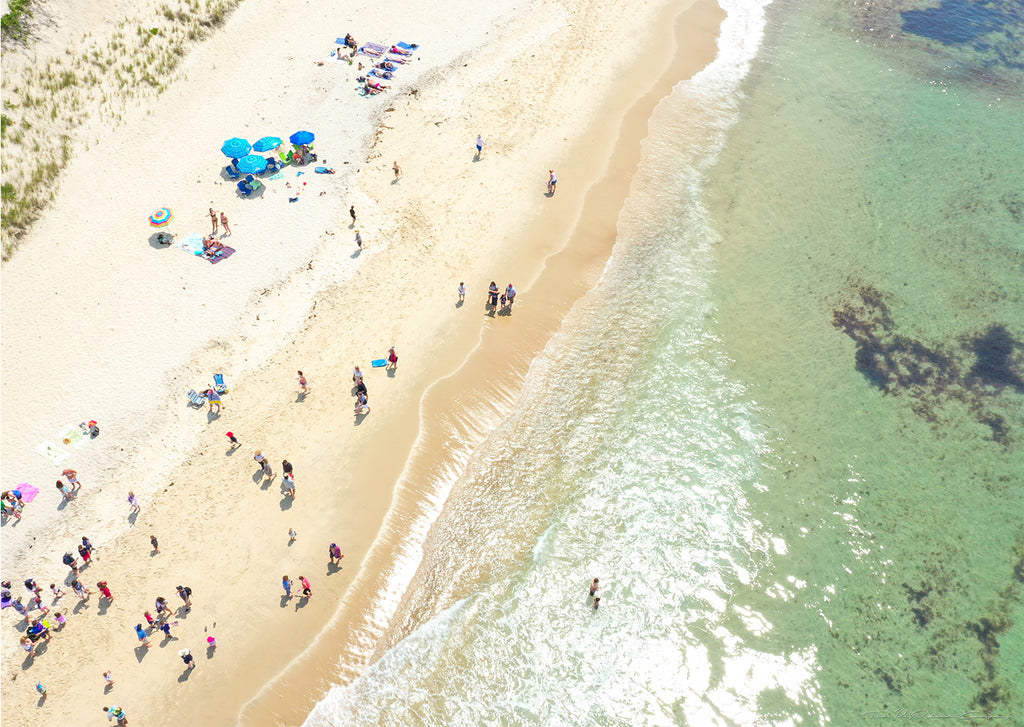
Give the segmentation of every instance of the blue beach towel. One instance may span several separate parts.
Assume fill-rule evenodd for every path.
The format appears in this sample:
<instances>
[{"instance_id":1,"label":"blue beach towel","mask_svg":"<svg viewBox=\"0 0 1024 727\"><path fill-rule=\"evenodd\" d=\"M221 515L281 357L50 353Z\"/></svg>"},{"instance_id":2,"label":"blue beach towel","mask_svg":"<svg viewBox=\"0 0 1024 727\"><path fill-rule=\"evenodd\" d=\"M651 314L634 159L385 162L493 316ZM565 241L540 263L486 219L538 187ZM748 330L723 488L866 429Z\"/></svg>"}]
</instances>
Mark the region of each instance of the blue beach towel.
<instances>
[{"instance_id":1,"label":"blue beach towel","mask_svg":"<svg viewBox=\"0 0 1024 727\"><path fill-rule=\"evenodd\" d=\"M420 44L408 44L404 42L397 42L396 46L405 50L414 50L418 48Z\"/></svg>"}]
</instances>

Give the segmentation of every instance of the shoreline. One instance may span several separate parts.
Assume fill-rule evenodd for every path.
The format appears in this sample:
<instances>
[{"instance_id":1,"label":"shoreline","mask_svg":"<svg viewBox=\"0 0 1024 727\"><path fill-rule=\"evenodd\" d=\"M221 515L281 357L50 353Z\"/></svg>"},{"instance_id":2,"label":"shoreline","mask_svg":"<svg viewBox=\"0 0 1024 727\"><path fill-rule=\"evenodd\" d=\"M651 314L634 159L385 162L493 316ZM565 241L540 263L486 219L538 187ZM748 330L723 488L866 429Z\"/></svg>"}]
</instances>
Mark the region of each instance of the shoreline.
<instances>
[{"instance_id":1,"label":"shoreline","mask_svg":"<svg viewBox=\"0 0 1024 727\"><path fill-rule=\"evenodd\" d=\"M578 159L595 146L602 151L585 161L559 165L559 169L580 172L587 185L573 192L576 212L550 211L527 224L512 244L519 250L542 253L544 245L529 242L548 236L567 238L563 247L548 251L529 283L519 288L521 298L529 298L531 308L530 333L517 332L518 337L484 329L475 345L451 372L429 384L421 399L421 428L396 485L395 499L367 560L331 622L318 636L316 644L299 656L243 710L245 725L281 724L282 715L274 706L302 694L303 704L323 700L322 689L346 684L429 616L417 614L417 621L396 626L393 619L378 625L380 601L396 606L391 614L401 614L407 592L422 584L416 573L407 581L396 604L367 598L378 590L371 575L361 594L355 592L367 570L388 571L404 558L403 548L419 552L429 533L421 532L422 539L408 544L409 528L429 531L454 483L436 484L457 475L474 449L493 431L479 422L490 415L502 420L517 397L532 359L548 344L573 306L596 284L611 253L619 210L628 195L632 173L639 162L648 119L657 103L678 83L705 68L714 58L723 11L711 0L696 0L684 9L667 8L661 26L672 30L654 42L636 65L646 71L668 54L672 59L644 92L630 99L626 82L606 99L602 121L584 135L568 158ZM360 656L356 643L365 643L372 638L378 641L370 656L355 663L339 663L338 652ZM572 274L578 279L569 291L558 284ZM485 385L487 378L516 382L505 386ZM455 412L460 414L429 419L425 412ZM479 384L466 392L466 380Z\"/></svg>"},{"instance_id":2,"label":"shoreline","mask_svg":"<svg viewBox=\"0 0 1024 727\"><path fill-rule=\"evenodd\" d=\"M197 414L186 409L159 414L165 422L156 433L146 433L150 418L125 433L106 427L100 445L109 448L140 436L140 451L126 473L117 470L126 460L110 457L94 469L85 485L101 496L113 486L92 484L108 478L122 487L133 481L144 481L143 513L135 527L124 529L119 490L104 508L98 501L76 509L74 517L57 521L56 537L66 539L86 526L101 549L101 559L89 569L141 591L117 600L105 616L76 615L50 651L59 653L40 658L31 672L79 668L84 663L97 668L109 658L98 644L114 644L112 659L120 681L116 699L132 713L149 712L149 720L231 720L256 689L277 678L280 664L298 658L335 617L337 598L348 601L352 574L372 569L366 558L392 503L392 490L406 468L405 452L429 462L416 440L423 404L450 387L463 389L466 379L452 374L468 361L451 352L455 339L437 340L452 317L435 314L453 303L456 279L473 276L465 314L475 317L485 273L482 257L519 282L521 294L513 319L463 321L455 332L458 345L475 349L483 338L516 348L525 339L515 338L507 326L525 318L556 331L560 317L590 286L578 283L576 291L547 297L542 290L532 290L549 263L568 249L564 243L552 249L545 225L554 203L574 202L574 208L557 208L564 235L574 228L581 235L593 234L580 217L586 192L578 186L566 193L573 163L555 165L563 184L555 200L522 196L523 191L542 190L545 174L528 183L509 177L510 170L521 170L523 159L535 159L551 139L542 133L543 114L524 130L508 120L501 122L514 131L486 148L482 166L444 172L457 183L472 184L472 174L482 175L481 189L445 207L446 190L416 186L415 179L431 180L432 166L445 155L451 137L470 148L468 128L486 129L471 102L481 97L514 105L517 100L496 76L485 77L480 94L453 96L461 88L458 76L448 84L420 89L416 78L405 85L405 91L375 104L369 118L380 118L374 144L351 178L361 186L346 193L343 179L328 179L323 191L341 196L313 214L313 225L330 215L329 235L318 234L296 255L283 284L244 299L264 301L258 309L239 312L235 326L242 331L260 321L259 337L217 338L192 352L192 362L168 374L180 389L187 373L214 366L230 371L232 389L221 418L209 418L205 431L193 425ZM173 649L154 650L134 664L127 652L134 639L123 632L157 592L173 597L173 585L181 581L194 587L198 606L181 628L186 639L208 631L219 634L220 652L185 682L168 688L168 669L149 662L175 662ZM345 422L351 401L346 385L351 362L378 357L389 343L398 343L403 368L393 380L370 374L373 414L354 428ZM256 448L263 448L275 463L282 454L295 462L300 495L294 502L282 497L277 508L266 508L266 497L279 480L254 493L253 465L247 459ZM279 576L264 566L275 562L295 577L304 571L313 581L316 597L292 615L291 603L279 602ZM377 217L366 230L367 250L349 256L347 198ZM510 38L506 29L507 45L473 47L479 64L495 67L525 51L526 38ZM40 719L55 717L54 711L96 701L84 684L75 692L53 694ZM326 543L333 539L342 544L347 556L343 572L320 575ZM288 692L288 718L263 713L270 724L293 723L299 693L307 706L319 696L299 685ZM166 112L160 121L183 126L191 114L181 87L172 89L160 103L183 102L183 108ZM22 693L5 681L5 719L32 712ZM312 394L295 400L287 390L298 366L311 377ZM238 431L244 447L220 465L223 429ZM130 554L147 553L149 531L159 531L162 549L178 556L145 560ZM151 250L144 250L153 279L148 286L162 292L177 286L170 277L162 279ZM190 286L194 260L170 258L173 273ZM309 229L311 223L284 207L285 217L275 229ZM498 211L486 209L496 190L507 190L508 197L523 202ZM603 252L593 251L588 274L596 278L615 237L612 229ZM393 186L385 150L401 159L407 175ZM423 138L426 122L413 128L408 116L424 122L432 118L442 142ZM281 548L289 522L299 530L299 541L282 556ZM252 22L260 13L245 3L230 23ZM303 318L294 286L306 286L312 307ZM139 396L168 386L164 379L138 382ZM424 64L418 78L459 70ZM229 684L214 678L245 669L246 678ZM207 63L199 53L182 64L193 71ZM540 258L524 261L519 241L532 240L527 248ZM278 255L271 235L256 252ZM496 353L481 350L479 366L487 370ZM594 176L606 173L599 157L588 160ZM300 416L280 417L284 405L302 407ZM525 372L528 360L497 354ZM167 473L165 460L183 454L183 463ZM276 336L285 338L279 350L261 350ZM159 320L150 322L157 338L168 333ZM541 348L546 338L534 332L527 342ZM466 210L484 212L484 220L467 220ZM580 50L554 46L551 53L579 54ZM5 531L5 560L11 555L10 530ZM213 272L237 274L227 262ZM412 186L413 199L393 196ZM312 269L316 283L302 280L306 269ZM577 78L576 93L593 82ZM555 10L538 2L540 17ZM701 1L698 5L722 15L715 5ZM351 595L352 602L368 598L365 592ZM565 117L578 121L583 110ZM571 264L564 274L579 273ZM512 396L517 383L503 393ZM38 560L27 546L24 554ZM149 204L135 200L128 207ZM343 383L331 390L332 379ZM125 150L122 140L111 143ZM308 253L309 264L298 262ZM274 313L268 328L267 313Z\"/></svg>"}]
</instances>

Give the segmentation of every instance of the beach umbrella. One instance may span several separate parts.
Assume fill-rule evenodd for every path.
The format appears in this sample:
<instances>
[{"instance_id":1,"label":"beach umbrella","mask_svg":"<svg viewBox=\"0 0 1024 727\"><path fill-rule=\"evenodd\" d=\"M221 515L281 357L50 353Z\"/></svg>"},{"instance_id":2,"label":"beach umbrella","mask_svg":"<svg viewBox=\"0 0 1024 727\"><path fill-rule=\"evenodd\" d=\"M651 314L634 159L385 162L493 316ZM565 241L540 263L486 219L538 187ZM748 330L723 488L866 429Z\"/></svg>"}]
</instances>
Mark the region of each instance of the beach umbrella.
<instances>
[{"instance_id":1,"label":"beach umbrella","mask_svg":"<svg viewBox=\"0 0 1024 727\"><path fill-rule=\"evenodd\" d=\"M255 154L251 154L240 159L237 164L237 167L240 172L247 174L258 174L264 172L267 167L267 160L263 157Z\"/></svg>"},{"instance_id":2,"label":"beach umbrella","mask_svg":"<svg viewBox=\"0 0 1024 727\"><path fill-rule=\"evenodd\" d=\"M293 145L304 145L312 143L316 137L312 132L306 131L299 131L293 134L292 134L289 140Z\"/></svg>"},{"instance_id":3,"label":"beach umbrella","mask_svg":"<svg viewBox=\"0 0 1024 727\"><path fill-rule=\"evenodd\" d=\"M282 144L282 138L271 136L266 136L256 141L253 146L252 149L257 152L264 152L276 149Z\"/></svg>"},{"instance_id":4,"label":"beach umbrella","mask_svg":"<svg viewBox=\"0 0 1024 727\"><path fill-rule=\"evenodd\" d=\"M251 149L251 145L244 139L236 137L225 141L221 148L222 153L229 158L243 157L249 153Z\"/></svg>"},{"instance_id":5,"label":"beach umbrella","mask_svg":"<svg viewBox=\"0 0 1024 727\"><path fill-rule=\"evenodd\" d=\"M151 226L156 227L163 227L170 223L173 218L173 213L171 209L163 207L152 213L149 219Z\"/></svg>"}]
</instances>

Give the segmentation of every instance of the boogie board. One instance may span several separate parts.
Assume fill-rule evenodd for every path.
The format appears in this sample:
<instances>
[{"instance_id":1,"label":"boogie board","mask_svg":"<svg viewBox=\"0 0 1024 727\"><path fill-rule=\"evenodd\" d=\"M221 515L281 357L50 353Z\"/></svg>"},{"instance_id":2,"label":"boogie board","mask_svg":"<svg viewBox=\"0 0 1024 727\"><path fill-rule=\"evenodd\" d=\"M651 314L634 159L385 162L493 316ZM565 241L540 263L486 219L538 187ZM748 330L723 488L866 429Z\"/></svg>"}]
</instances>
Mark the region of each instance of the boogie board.
<instances>
[{"instance_id":1,"label":"boogie board","mask_svg":"<svg viewBox=\"0 0 1024 727\"><path fill-rule=\"evenodd\" d=\"M387 359L378 359L371 362L372 367L385 367L387 364Z\"/></svg>"}]
</instances>

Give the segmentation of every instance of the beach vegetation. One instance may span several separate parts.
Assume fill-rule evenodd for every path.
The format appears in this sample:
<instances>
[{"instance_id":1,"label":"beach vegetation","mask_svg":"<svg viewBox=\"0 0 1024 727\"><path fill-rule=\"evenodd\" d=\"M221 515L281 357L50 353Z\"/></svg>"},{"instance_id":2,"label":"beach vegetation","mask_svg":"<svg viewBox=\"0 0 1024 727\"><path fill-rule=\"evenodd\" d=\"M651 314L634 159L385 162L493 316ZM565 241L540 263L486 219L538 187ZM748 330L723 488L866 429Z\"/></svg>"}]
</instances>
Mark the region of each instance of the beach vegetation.
<instances>
[{"instance_id":1,"label":"beach vegetation","mask_svg":"<svg viewBox=\"0 0 1024 727\"><path fill-rule=\"evenodd\" d=\"M8 258L25 232L53 199L62 171L77 149L88 149L83 133L92 120L114 128L124 122L124 110L137 104L136 98L157 95L166 89L191 45L205 38L225 21L242 0L168 0L155 9L142 9L96 37L92 32L70 39L59 55L41 63L28 62L20 72L5 72L2 78L4 113L0 130L4 178L0 226L3 260ZM30 39L26 23L31 16L32 0L10 0L10 12L3 16L3 41L16 40L24 45ZM150 43L155 36L160 38L160 44Z\"/></svg>"},{"instance_id":2,"label":"beach vegetation","mask_svg":"<svg viewBox=\"0 0 1024 727\"><path fill-rule=\"evenodd\" d=\"M27 40L29 31L29 21L32 15L32 0L10 0L7 13L0 18L0 27L4 41L18 42L22 43Z\"/></svg>"}]
</instances>

